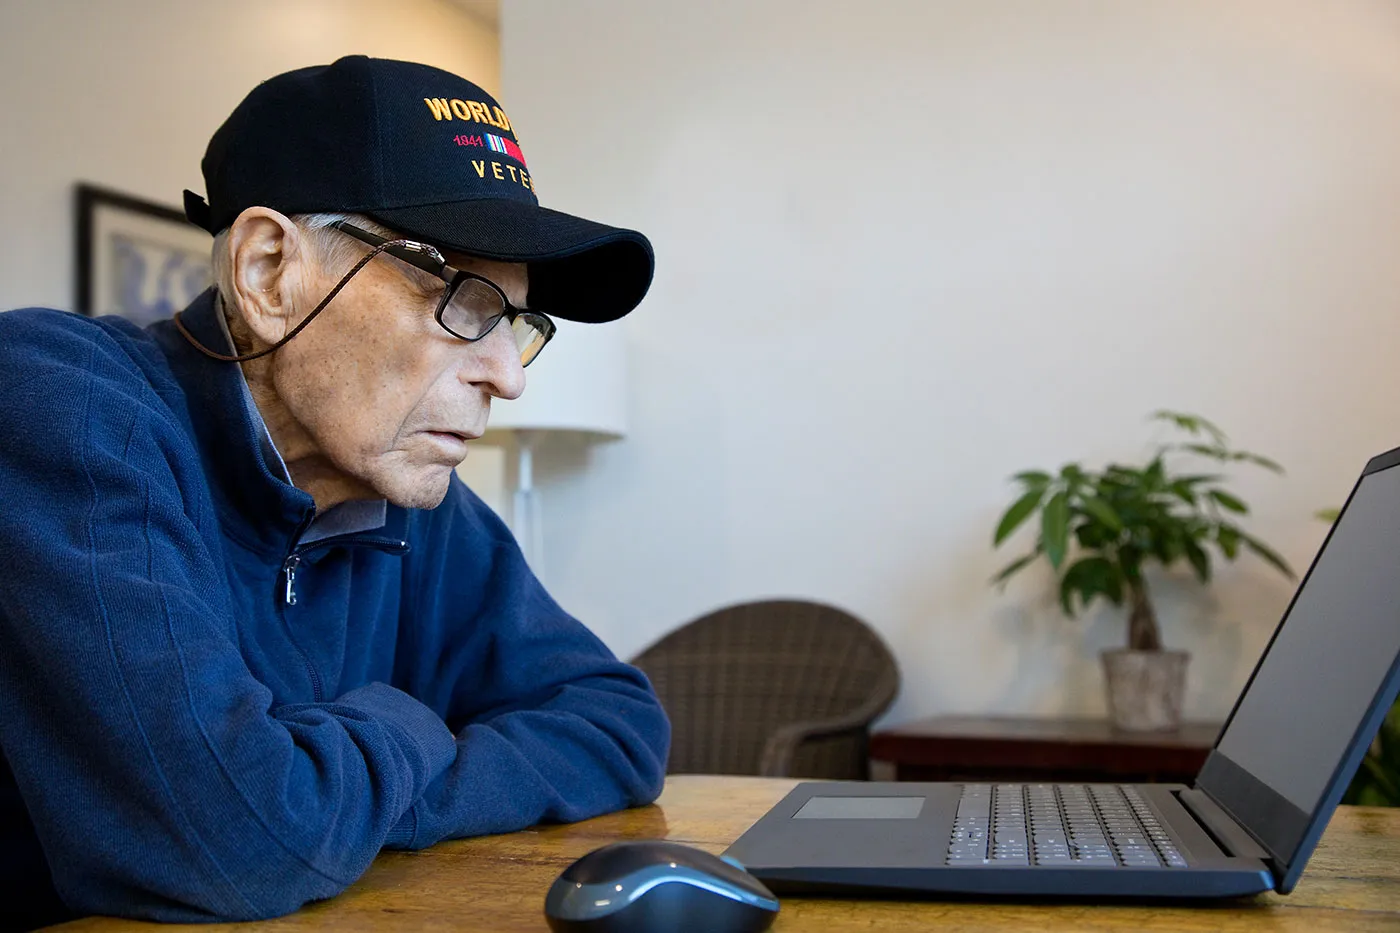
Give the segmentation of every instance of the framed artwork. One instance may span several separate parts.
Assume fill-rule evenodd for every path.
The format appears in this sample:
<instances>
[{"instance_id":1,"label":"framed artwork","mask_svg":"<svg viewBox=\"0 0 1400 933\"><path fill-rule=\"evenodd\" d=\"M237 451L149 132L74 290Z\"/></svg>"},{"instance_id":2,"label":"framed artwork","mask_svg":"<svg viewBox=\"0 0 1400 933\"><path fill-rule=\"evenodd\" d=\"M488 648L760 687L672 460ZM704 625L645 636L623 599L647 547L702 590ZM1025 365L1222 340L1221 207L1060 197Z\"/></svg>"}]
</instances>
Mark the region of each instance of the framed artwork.
<instances>
[{"instance_id":1,"label":"framed artwork","mask_svg":"<svg viewBox=\"0 0 1400 933\"><path fill-rule=\"evenodd\" d=\"M76 310L86 315L119 314L142 326L173 316L212 283L211 235L187 221L182 210L86 184L76 187Z\"/></svg>"}]
</instances>

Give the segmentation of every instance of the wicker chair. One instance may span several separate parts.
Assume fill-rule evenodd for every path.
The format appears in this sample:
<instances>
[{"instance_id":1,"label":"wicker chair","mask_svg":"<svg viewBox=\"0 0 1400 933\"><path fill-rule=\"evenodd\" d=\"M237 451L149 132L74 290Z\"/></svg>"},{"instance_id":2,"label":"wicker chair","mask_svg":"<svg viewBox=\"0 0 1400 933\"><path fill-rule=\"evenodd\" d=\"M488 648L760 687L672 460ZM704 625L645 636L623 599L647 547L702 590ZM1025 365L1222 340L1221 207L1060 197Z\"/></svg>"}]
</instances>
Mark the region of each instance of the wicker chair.
<instances>
[{"instance_id":1,"label":"wicker chair","mask_svg":"<svg viewBox=\"0 0 1400 933\"><path fill-rule=\"evenodd\" d=\"M865 623L838 608L805 601L782 600L746 603L714 611L665 636L631 661L648 675L672 721L673 739L667 772L793 776L833 779L867 779L868 724L891 704L900 684L897 664L887 647Z\"/></svg>"}]
</instances>

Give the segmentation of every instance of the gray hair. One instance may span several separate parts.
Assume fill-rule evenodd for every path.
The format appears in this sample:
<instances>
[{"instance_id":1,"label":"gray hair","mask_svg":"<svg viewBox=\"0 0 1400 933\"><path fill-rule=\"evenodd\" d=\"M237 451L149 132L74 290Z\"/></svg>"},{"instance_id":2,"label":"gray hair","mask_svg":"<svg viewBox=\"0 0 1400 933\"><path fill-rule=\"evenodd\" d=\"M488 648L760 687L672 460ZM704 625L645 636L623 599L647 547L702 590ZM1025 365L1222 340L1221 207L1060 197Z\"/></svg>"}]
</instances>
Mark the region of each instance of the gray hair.
<instances>
[{"instance_id":1,"label":"gray hair","mask_svg":"<svg viewBox=\"0 0 1400 933\"><path fill-rule=\"evenodd\" d=\"M330 228L331 224L340 221L348 221L369 232L388 238L399 236L396 232L362 215L347 213L311 213L293 215L289 218L302 232L309 247L323 266L332 269L343 266L347 269L364 252L358 241ZM214 237L212 248L213 277L227 316L234 304L233 270L228 247L229 228L225 228Z\"/></svg>"}]
</instances>

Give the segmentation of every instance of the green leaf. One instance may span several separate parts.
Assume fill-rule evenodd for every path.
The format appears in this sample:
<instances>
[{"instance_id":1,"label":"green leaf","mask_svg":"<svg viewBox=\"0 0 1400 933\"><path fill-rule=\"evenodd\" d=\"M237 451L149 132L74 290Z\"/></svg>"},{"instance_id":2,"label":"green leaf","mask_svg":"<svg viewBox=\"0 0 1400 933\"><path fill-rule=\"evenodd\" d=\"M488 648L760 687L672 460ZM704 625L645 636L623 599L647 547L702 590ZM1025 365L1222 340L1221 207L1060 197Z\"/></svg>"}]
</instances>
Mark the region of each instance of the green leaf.
<instances>
[{"instance_id":1,"label":"green leaf","mask_svg":"<svg viewBox=\"0 0 1400 933\"><path fill-rule=\"evenodd\" d=\"M1060 602L1067 615L1073 615L1073 597L1077 595L1083 609L1097 596L1104 596L1117 605L1122 603L1123 583L1121 573L1112 562L1100 555L1079 559L1066 570L1060 586Z\"/></svg>"},{"instance_id":2,"label":"green leaf","mask_svg":"<svg viewBox=\"0 0 1400 933\"><path fill-rule=\"evenodd\" d=\"M1219 481L1222 477L1217 474L1191 474L1174 478L1169 486L1170 492L1187 504L1193 506L1197 504L1196 486L1206 483Z\"/></svg>"},{"instance_id":3,"label":"green leaf","mask_svg":"<svg viewBox=\"0 0 1400 933\"><path fill-rule=\"evenodd\" d=\"M1141 475L1141 479L1144 489L1148 491L1153 491L1164 489L1166 485L1165 476L1165 467L1162 459L1159 455L1151 461L1147 468Z\"/></svg>"},{"instance_id":4,"label":"green leaf","mask_svg":"<svg viewBox=\"0 0 1400 933\"><path fill-rule=\"evenodd\" d=\"M1197 433L1199 429L1195 419L1191 416L1169 410L1161 409L1154 412L1149 416L1149 420L1167 421L1192 433Z\"/></svg>"},{"instance_id":5,"label":"green leaf","mask_svg":"<svg viewBox=\"0 0 1400 933\"><path fill-rule=\"evenodd\" d=\"M1059 600L1065 616L1073 616L1074 612L1072 600L1074 595L1079 595L1082 603L1087 603L1088 599L1067 576L1060 582Z\"/></svg>"},{"instance_id":6,"label":"green leaf","mask_svg":"<svg viewBox=\"0 0 1400 933\"><path fill-rule=\"evenodd\" d=\"M1392 768L1400 781L1400 724L1396 719L1400 704L1393 706L1384 719L1376 737L1376 746L1378 750L1378 759L1388 767Z\"/></svg>"},{"instance_id":7,"label":"green leaf","mask_svg":"<svg viewBox=\"0 0 1400 933\"><path fill-rule=\"evenodd\" d=\"M1045 506L1042 515L1042 539L1045 552L1053 567L1058 570L1064 560L1068 544L1069 524L1069 507L1066 492L1060 491L1053 496Z\"/></svg>"},{"instance_id":8,"label":"green leaf","mask_svg":"<svg viewBox=\"0 0 1400 933\"><path fill-rule=\"evenodd\" d=\"M1363 766L1358 772L1357 781L1365 781L1353 803L1359 806L1371 806L1378 807L1394 805L1386 795L1374 784L1369 772L1366 767L1366 762L1363 758Z\"/></svg>"},{"instance_id":9,"label":"green leaf","mask_svg":"<svg viewBox=\"0 0 1400 933\"><path fill-rule=\"evenodd\" d=\"M1217 527L1216 536L1216 541L1227 558L1232 561L1237 558L1239 552L1240 532L1232 525L1222 524Z\"/></svg>"},{"instance_id":10,"label":"green leaf","mask_svg":"<svg viewBox=\"0 0 1400 933\"><path fill-rule=\"evenodd\" d=\"M1218 489L1213 489L1208 492L1211 499L1227 510L1240 514L1248 514L1248 508L1241 500L1230 494Z\"/></svg>"},{"instance_id":11,"label":"green leaf","mask_svg":"<svg viewBox=\"0 0 1400 933\"><path fill-rule=\"evenodd\" d=\"M1249 462L1269 470L1278 474L1282 474L1285 472L1282 466L1275 461L1263 456L1246 452L1238 452L1233 455L1233 459L1239 461Z\"/></svg>"},{"instance_id":12,"label":"green leaf","mask_svg":"<svg viewBox=\"0 0 1400 933\"><path fill-rule=\"evenodd\" d=\"M1039 505L1045 494L1044 487L1031 489L1016 500L1003 516L996 529L994 536L994 547L998 546L1022 524L1026 521Z\"/></svg>"},{"instance_id":13,"label":"green leaf","mask_svg":"<svg viewBox=\"0 0 1400 933\"><path fill-rule=\"evenodd\" d=\"M1348 788L1344 799L1362 805L1400 806L1400 702L1391 707L1352 782Z\"/></svg>"},{"instance_id":14,"label":"green leaf","mask_svg":"<svg viewBox=\"0 0 1400 933\"><path fill-rule=\"evenodd\" d=\"M1400 776L1387 769L1383 764L1368 754L1362 760L1362 765L1369 778L1377 799L1372 805L1400 806Z\"/></svg>"},{"instance_id":15,"label":"green leaf","mask_svg":"<svg viewBox=\"0 0 1400 933\"><path fill-rule=\"evenodd\" d=\"M1223 446L1228 440L1227 436L1224 431L1212 422L1200 416L1197 420L1205 430L1215 441L1219 445Z\"/></svg>"},{"instance_id":16,"label":"green leaf","mask_svg":"<svg viewBox=\"0 0 1400 933\"><path fill-rule=\"evenodd\" d=\"M1197 502L1197 497L1190 484L1186 483L1181 480L1176 480L1171 483L1169 488L1174 495L1188 505L1195 506Z\"/></svg>"},{"instance_id":17,"label":"green leaf","mask_svg":"<svg viewBox=\"0 0 1400 933\"><path fill-rule=\"evenodd\" d=\"M1086 474L1082 467L1076 463L1067 463L1062 467L1060 475L1068 487L1072 489L1083 484L1086 480Z\"/></svg>"},{"instance_id":18,"label":"green leaf","mask_svg":"<svg viewBox=\"0 0 1400 933\"><path fill-rule=\"evenodd\" d=\"M1261 541L1239 531L1240 538L1246 546L1258 556L1273 566L1290 579L1294 579L1294 573L1284 559Z\"/></svg>"},{"instance_id":19,"label":"green leaf","mask_svg":"<svg viewBox=\"0 0 1400 933\"><path fill-rule=\"evenodd\" d=\"M1187 558L1196 572L1198 579L1203 583L1209 583L1211 576L1211 567L1209 555L1194 539L1188 539L1184 545Z\"/></svg>"},{"instance_id":20,"label":"green leaf","mask_svg":"<svg viewBox=\"0 0 1400 933\"><path fill-rule=\"evenodd\" d=\"M997 573L991 582L996 586L1003 587L1009 578L1036 559L1042 553L1037 550L1014 561Z\"/></svg>"},{"instance_id":21,"label":"green leaf","mask_svg":"<svg viewBox=\"0 0 1400 933\"><path fill-rule=\"evenodd\" d=\"M1034 471L1024 471L1015 475L1013 479L1025 484L1029 488L1043 488L1049 485L1051 477L1047 472L1032 470Z\"/></svg>"},{"instance_id":22,"label":"green leaf","mask_svg":"<svg viewBox=\"0 0 1400 933\"><path fill-rule=\"evenodd\" d=\"M1074 537L1081 547L1087 550L1098 550L1106 547L1116 541L1119 535L1097 521L1085 521L1078 524L1074 530Z\"/></svg>"},{"instance_id":23,"label":"green leaf","mask_svg":"<svg viewBox=\"0 0 1400 933\"><path fill-rule=\"evenodd\" d=\"M1200 416L1165 410L1159 410L1149 417L1153 420L1167 421L1193 435L1200 434L1203 430L1212 437L1219 445L1223 445L1228 438L1215 424Z\"/></svg>"},{"instance_id":24,"label":"green leaf","mask_svg":"<svg viewBox=\"0 0 1400 933\"><path fill-rule=\"evenodd\" d=\"M1184 549L1184 538L1179 527L1169 525L1156 529L1157 537L1153 551L1159 562L1164 566L1169 566L1182 556Z\"/></svg>"},{"instance_id":25,"label":"green leaf","mask_svg":"<svg viewBox=\"0 0 1400 933\"><path fill-rule=\"evenodd\" d=\"M1230 452L1224 448L1219 446L1200 444L1184 444L1180 449L1203 456L1222 461L1230 460Z\"/></svg>"},{"instance_id":26,"label":"green leaf","mask_svg":"<svg viewBox=\"0 0 1400 933\"><path fill-rule=\"evenodd\" d=\"M1115 532L1121 532L1123 528L1123 522L1110 505L1102 499L1095 496L1089 496L1082 499L1078 507L1097 521Z\"/></svg>"},{"instance_id":27,"label":"green leaf","mask_svg":"<svg viewBox=\"0 0 1400 933\"><path fill-rule=\"evenodd\" d=\"M1100 478L1100 486L1136 494L1143 483L1143 475L1142 471L1120 465L1111 465L1105 469Z\"/></svg>"}]
</instances>

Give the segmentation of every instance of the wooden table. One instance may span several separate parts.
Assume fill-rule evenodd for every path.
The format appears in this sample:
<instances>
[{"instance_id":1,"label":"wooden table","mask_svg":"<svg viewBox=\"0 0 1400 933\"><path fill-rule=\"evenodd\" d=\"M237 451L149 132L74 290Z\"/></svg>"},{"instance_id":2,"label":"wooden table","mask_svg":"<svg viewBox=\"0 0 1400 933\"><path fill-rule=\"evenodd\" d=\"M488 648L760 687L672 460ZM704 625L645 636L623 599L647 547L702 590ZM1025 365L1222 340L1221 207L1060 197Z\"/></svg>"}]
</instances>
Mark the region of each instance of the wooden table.
<instances>
[{"instance_id":1,"label":"wooden table","mask_svg":"<svg viewBox=\"0 0 1400 933\"><path fill-rule=\"evenodd\" d=\"M797 783L787 779L698 776L672 776L658 804L567 826L552 826L509 835L445 843L420 853L381 854L362 879L341 895L277 920L232 926L256 930L445 931L507 933L548 931L541 910L547 886L571 861L597 847L620 838L668 838L719 853ZM1357 933L1400 930L1400 809L1343 807L1335 816L1298 888L1289 896L1269 895L1210 907L1116 906L873 901L785 898L774 931L800 931L1016 931L1281 931ZM102 918L89 918L51 929L67 931L167 930L210 931L211 926L168 927Z\"/></svg>"},{"instance_id":2,"label":"wooden table","mask_svg":"<svg viewBox=\"0 0 1400 933\"><path fill-rule=\"evenodd\" d=\"M870 758L894 764L896 779L920 781L984 780L989 781L1063 782L1192 783L1220 731L1221 723L1184 723L1178 731L1167 733L1127 733L1114 730L1107 720L939 716L919 720L877 732L871 737Z\"/></svg>"}]
</instances>

